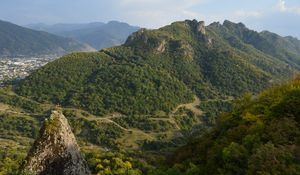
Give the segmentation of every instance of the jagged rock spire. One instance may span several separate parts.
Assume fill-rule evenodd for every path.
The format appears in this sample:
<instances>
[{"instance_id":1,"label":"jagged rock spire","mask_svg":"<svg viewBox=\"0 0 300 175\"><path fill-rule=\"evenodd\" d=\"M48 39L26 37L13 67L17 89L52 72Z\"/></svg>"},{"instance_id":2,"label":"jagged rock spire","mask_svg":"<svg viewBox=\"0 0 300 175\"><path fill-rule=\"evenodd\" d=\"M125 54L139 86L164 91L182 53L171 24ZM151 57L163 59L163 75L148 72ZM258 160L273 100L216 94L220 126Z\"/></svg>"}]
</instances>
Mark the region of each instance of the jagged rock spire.
<instances>
[{"instance_id":1,"label":"jagged rock spire","mask_svg":"<svg viewBox=\"0 0 300 175\"><path fill-rule=\"evenodd\" d=\"M206 33L205 28L205 22L203 21L199 21L197 27L197 31L201 33L203 35L207 34Z\"/></svg>"},{"instance_id":2,"label":"jagged rock spire","mask_svg":"<svg viewBox=\"0 0 300 175\"><path fill-rule=\"evenodd\" d=\"M74 135L68 122L64 115L60 112L56 111L52 111L52 113L49 119L46 119L40 131L40 136L36 140L34 144L28 154L25 162L22 169L27 172L37 175L89 175L90 173L87 164L82 155L79 148Z\"/></svg>"}]
</instances>

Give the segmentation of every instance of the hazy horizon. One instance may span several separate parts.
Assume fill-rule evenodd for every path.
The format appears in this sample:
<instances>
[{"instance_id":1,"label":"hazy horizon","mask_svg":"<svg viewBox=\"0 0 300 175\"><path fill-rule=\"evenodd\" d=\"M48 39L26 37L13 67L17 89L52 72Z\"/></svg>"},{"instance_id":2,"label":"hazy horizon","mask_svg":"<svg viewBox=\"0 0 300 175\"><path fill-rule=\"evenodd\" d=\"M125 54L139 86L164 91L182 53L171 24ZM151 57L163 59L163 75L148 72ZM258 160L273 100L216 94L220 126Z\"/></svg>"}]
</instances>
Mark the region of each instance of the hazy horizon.
<instances>
[{"instance_id":1,"label":"hazy horizon","mask_svg":"<svg viewBox=\"0 0 300 175\"><path fill-rule=\"evenodd\" d=\"M193 19L202 20L209 24L213 22L221 22L228 20L235 22L241 22L250 28L259 31L266 30L277 33L283 36L292 36L300 38L300 30L298 30L300 26L300 2L296 0L266 0L262 2L254 2L250 0L245 0L242 2L234 0L117 0L100 0L77 0L73 1L69 0L5 0L0 2L0 19L24 26L24 25L40 23L49 25L63 23L75 24L79 23L102 22L116 21L125 22L131 25L136 26L155 29L169 24L175 21L179 21L187 19Z\"/></svg>"}]
</instances>

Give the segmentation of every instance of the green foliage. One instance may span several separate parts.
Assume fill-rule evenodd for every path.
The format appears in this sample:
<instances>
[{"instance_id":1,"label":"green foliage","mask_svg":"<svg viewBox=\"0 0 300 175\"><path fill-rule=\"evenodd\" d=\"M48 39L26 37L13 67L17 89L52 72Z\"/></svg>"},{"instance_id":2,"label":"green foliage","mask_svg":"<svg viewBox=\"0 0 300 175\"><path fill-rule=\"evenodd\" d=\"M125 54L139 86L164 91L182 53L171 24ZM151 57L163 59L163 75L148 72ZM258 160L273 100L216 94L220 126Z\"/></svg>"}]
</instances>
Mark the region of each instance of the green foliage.
<instances>
[{"instance_id":1,"label":"green foliage","mask_svg":"<svg viewBox=\"0 0 300 175\"><path fill-rule=\"evenodd\" d=\"M53 116L56 114L52 114L50 118L45 119L44 124L44 126L43 126L47 132L48 133L55 133L59 130L60 124L59 118L57 116Z\"/></svg>"},{"instance_id":2,"label":"green foliage","mask_svg":"<svg viewBox=\"0 0 300 175\"><path fill-rule=\"evenodd\" d=\"M289 83L279 86L273 87L263 92L256 97L252 97L248 95L236 101L234 108L231 113L225 114L219 119L217 125L211 133L206 134L202 137L179 149L174 157L173 163L187 163L191 162L196 164L204 174L299 174L300 162L300 157L298 153L300 146L300 125L298 117L300 106L299 102L300 96L300 80L297 79Z\"/></svg>"},{"instance_id":3,"label":"green foliage","mask_svg":"<svg viewBox=\"0 0 300 175\"><path fill-rule=\"evenodd\" d=\"M187 109L183 108L180 108L175 114L173 117L175 121L179 126L182 130L188 130L192 129L195 125L200 123L199 119L202 117L198 116L191 111Z\"/></svg>"},{"instance_id":4,"label":"green foliage","mask_svg":"<svg viewBox=\"0 0 300 175\"><path fill-rule=\"evenodd\" d=\"M141 167L137 167L138 164L139 166L139 162L128 156L121 153L111 153L113 152L99 153L92 152L87 154L87 160L93 173L99 175L142 175L142 171L138 168L143 168Z\"/></svg>"},{"instance_id":5,"label":"green foliage","mask_svg":"<svg viewBox=\"0 0 300 175\"><path fill-rule=\"evenodd\" d=\"M223 166L225 170L222 169L218 170L222 173L227 174L244 174L247 162L247 154L248 154L247 150L243 146L236 143L232 142L229 146L224 148L222 151L222 160L224 161L224 165Z\"/></svg>"},{"instance_id":6,"label":"green foliage","mask_svg":"<svg viewBox=\"0 0 300 175\"><path fill-rule=\"evenodd\" d=\"M25 110L23 111L35 113L36 112L41 112L42 110L42 109L36 101L31 100L15 95L10 95L8 94L12 91L5 89L0 89L0 103L2 103L14 106L15 107L19 107L23 109Z\"/></svg>"},{"instance_id":7,"label":"green foliage","mask_svg":"<svg viewBox=\"0 0 300 175\"><path fill-rule=\"evenodd\" d=\"M207 124L212 125L214 125L216 122L218 116L223 112L228 112L231 110L232 106L232 101L230 100L221 100L215 99L217 100L205 101L201 101L200 105L200 109L205 112L204 120L205 120Z\"/></svg>"},{"instance_id":8,"label":"green foliage","mask_svg":"<svg viewBox=\"0 0 300 175\"><path fill-rule=\"evenodd\" d=\"M231 96L238 96L247 92L257 92L268 86L270 82L284 79L292 75L293 71L288 65L296 65L298 61L286 62L283 57L275 57L259 47L250 46L253 42L248 42L245 37L256 37L256 33L248 29L243 25L226 22L222 25L218 24L212 24L206 27L207 33L204 37L197 30L198 21L177 22L157 30L147 30L143 29L131 35L123 46L105 49L97 53L80 53L68 55L47 65L34 73L18 85L16 89L18 94L32 98L40 102L47 101L58 104L84 109L94 114L101 115L113 112L119 112L125 114L151 114L161 110L169 113L177 104L191 101L192 92L203 100L216 99L224 100ZM217 112L212 110L210 106L217 106L223 109L229 106L225 103L202 105L208 110L209 117L215 117ZM231 28L252 33L241 36ZM212 43L208 45L207 41L212 39ZM260 36L260 40L266 39Z\"/></svg>"},{"instance_id":9,"label":"green foliage","mask_svg":"<svg viewBox=\"0 0 300 175\"><path fill-rule=\"evenodd\" d=\"M114 124L112 123L104 123L100 121L90 121L86 119L79 119L74 118L74 119L69 120L73 130L77 131L76 135L83 140L101 146L113 148L117 148L118 146L116 143L116 139L121 137L122 136L123 136L125 131L120 128Z\"/></svg>"},{"instance_id":10,"label":"green foliage","mask_svg":"<svg viewBox=\"0 0 300 175\"><path fill-rule=\"evenodd\" d=\"M112 124L107 124L103 125L99 122L88 122L85 126L88 131L86 133L84 132L82 133L81 137L87 136L85 139L93 143L100 145L107 145L113 148L113 147L117 146L115 143L115 139L121 137L124 131Z\"/></svg>"},{"instance_id":11,"label":"green foliage","mask_svg":"<svg viewBox=\"0 0 300 175\"><path fill-rule=\"evenodd\" d=\"M22 162L26 155L27 149L27 147L20 145L13 141L4 139L1 139L0 142L0 174L3 175L12 175L21 174L17 172Z\"/></svg>"},{"instance_id":12,"label":"green foliage","mask_svg":"<svg viewBox=\"0 0 300 175\"><path fill-rule=\"evenodd\" d=\"M176 163L173 167L165 169L155 169L151 170L146 174L149 175L197 175L202 175L203 173L200 168L195 165L191 163L187 165L177 164Z\"/></svg>"},{"instance_id":13,"label":"green foliage","mask_svg":"<svg viewBox=\"0 0 300 175\"><path fill-rule=\"evenodd\" d=\"M39 122L36 120L27 116L17 116L6 114L0 114L0 133L1 137L8 137L12 135L17 136L21 136L25 137L34 138L38 135L38 127Z\"/></svg>"},{"instance_id":14,"label":"green foliage","mask_svg":"<svg viewBox=\"0 0 300 175\"><path fill-rule=\"evenodd\" d=\"M282 174L286 175L290 174L299 175L300 173L300 167L299 163L295 162L295 160L293 148L291 148L287 146L281 146L275 147L272 143L269 143L262 145L258 148L256 150L253 154L249 159L247 174L251 175L252 174Z\"/></svg>"},{"instance_id":15,"label":"green foliage","mask_svg":"<svg viewBox=\"0 0 300 175\"><path fill-rule=\"evenodd\" d=\"M274 33L268 32L269 31L264 31L259 33L255 31L250 30L240 23L238 24L233 23L229 21L224 21L224 25L230 32L236 36L245 43L250 44L255 48L274 57L278 58L294 67L297 67L299 70L299 63L300 59L299 54L300 53L297 45L299 45L299 40L296 39L291 37L282 37Z\"/></svg>"},{"instance_id":16,"label":"green foliage","mask_svg":"<svg viewBox=\"0 0 300 175\"><path fill-rule=\"evenodd\" d=\"M102 115L111 112L120 112L124 114L149 114L160 110L168 112L178 104L190 101L192 97L190 90L182 83L175 78L171 76L166 72L154 69L148 66L140 66L135 64L125 63L113 63L111 57L103 53L95 53L89 54L83 53L81 54L72 54L51 63L39 70L23 82L18 88L18 92L23 95L30 96L39 101L49 101L67 106L71 106L85 109L90 112L95 114ZM59 65L66 65L62 67Z\"/></svg>"},{"instance_id":17,"label":"green foliage","mask_svg":"<svg viewBox=\"0 0 300 175\"><path fill-rule=\"evenodd\" d=\"M113 121L117 122L117 123L126 128L136 128L144 131L161 132L168 131L174 128L174 127L170 122L162 120L155 120L155 118L150 118L146 116L135 115L131 115L129 116L124 116L116 118L113 118Z\"/></svg>"}]
</instances>

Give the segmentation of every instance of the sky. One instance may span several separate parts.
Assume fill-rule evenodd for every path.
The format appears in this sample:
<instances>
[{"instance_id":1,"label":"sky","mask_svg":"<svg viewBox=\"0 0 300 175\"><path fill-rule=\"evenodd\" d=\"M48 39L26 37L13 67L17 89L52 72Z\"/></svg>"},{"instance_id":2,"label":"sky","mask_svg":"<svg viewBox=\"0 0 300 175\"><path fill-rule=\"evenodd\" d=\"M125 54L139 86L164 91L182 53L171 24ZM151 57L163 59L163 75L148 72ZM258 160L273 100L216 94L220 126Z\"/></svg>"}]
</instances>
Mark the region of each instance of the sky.
<instances>
[{"instance_id":1,"label":"sky","mask_svg":"<svg viewBox=\"0 0 300 175\"><path fill-rule=\"evenodd\" d=\"M129 24L148 28L158 28L176 21L191 19L203 20L207 24L217 21L222 22L226 19L236 22L242 22L250 28L258 31L267 30L277 33L284 36L290 35L300 38L300 0L209 0L0 0L0 19L12 22L21 25L36 23L44 23L48 24L63 23L77 23L100 22L106 22L112 20L116 20L129 23Z\"/></svg>"}]
</instances>

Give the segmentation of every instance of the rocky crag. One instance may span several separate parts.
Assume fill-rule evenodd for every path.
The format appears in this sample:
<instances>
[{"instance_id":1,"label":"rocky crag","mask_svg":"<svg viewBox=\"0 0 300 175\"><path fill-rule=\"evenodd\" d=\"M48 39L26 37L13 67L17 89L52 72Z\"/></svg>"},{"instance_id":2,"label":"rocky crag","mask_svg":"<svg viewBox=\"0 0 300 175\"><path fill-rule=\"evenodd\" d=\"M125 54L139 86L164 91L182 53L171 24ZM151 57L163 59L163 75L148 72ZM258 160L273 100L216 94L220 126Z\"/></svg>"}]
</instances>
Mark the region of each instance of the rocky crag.
<instances>
[{"instance_id":1,"label":"rocky crag","mask_svg":"<svg viewBox=\"0 0 300 175\"><path fill-rule=\"evenodd\" d=\"M76 141L75 137L67 120L61 112L57 111L52 111L50 118L46 119L40 131L40 136L36 140L34 144L28 154L24 164L22 170L31 174L40 175L89 175L90 173L86 162L80 151L79 147Z\"/></svg>"}]
</instances>

